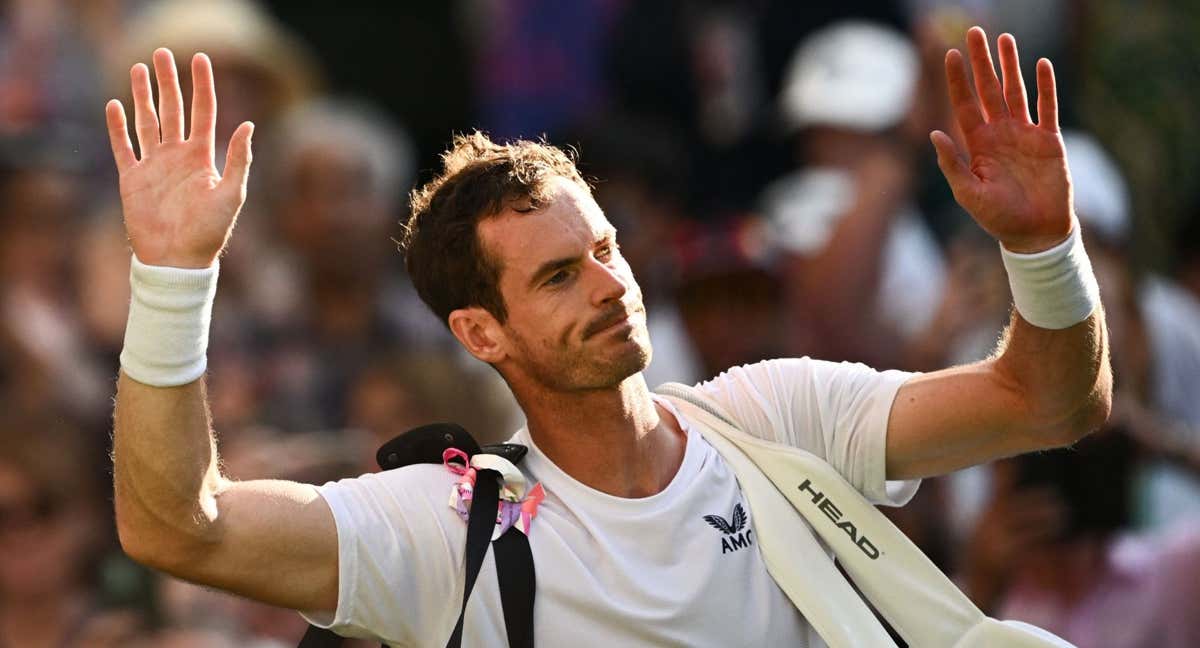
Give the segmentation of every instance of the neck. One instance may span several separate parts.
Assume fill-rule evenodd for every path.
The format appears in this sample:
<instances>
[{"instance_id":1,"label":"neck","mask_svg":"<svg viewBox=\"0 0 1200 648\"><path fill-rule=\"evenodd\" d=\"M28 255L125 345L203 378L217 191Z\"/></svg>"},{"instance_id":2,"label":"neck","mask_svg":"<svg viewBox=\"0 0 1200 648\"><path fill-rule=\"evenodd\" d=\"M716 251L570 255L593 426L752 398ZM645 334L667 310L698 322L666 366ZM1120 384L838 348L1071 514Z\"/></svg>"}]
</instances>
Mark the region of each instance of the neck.
<instances>
[{"instance_id":1,"label":"neck","mask_svg":"<svg viewBox=\"0 0 1200 648\"><path fill-rule=\"evenodd\" d=\"M610 389L575 392L553 392L542 389L513 390L526 416L530 435L541 451L562 470L587 486L618 497L645 497L659 492L669 484L682 461L686 440L676 420L655 405L643 377L638 373Z\"/></svg>"}]
</instances>

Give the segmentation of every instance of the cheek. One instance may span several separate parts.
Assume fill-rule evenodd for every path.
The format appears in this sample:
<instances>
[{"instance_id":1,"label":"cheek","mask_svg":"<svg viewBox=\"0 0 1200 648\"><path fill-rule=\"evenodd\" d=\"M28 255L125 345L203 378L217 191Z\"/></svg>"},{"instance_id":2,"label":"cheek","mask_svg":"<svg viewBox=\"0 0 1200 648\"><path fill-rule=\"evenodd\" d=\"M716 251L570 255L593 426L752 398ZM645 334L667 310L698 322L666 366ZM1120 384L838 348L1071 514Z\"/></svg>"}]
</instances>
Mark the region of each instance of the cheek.
<instances>
[{"instance_id":1,"label":"cheek","mask_svg":"<svg viewBox=\"0 0 1200 648\"><path fill-rule=\"evenodd\" d=\"M536 295L528 297L521 302L509 302L509 328L524 344L526 348L537 348L551 350L569 346L587 323L577 314L587 311L572 300L572 294L565 292L551 295Z\"/></svg>"},{"instance_id":2,"label":"cheek","mask_svg":"<svg viewBox=\"0 0 1200 648\"><path fill-rule=\"evenodd\" d=\"M507 336L511 339L522 354L537 357L558 347L565 337L563 332L564 326L559 322L554 309L536 308L529 305L513 309L510 304L508 320L505 327Z\"/></svg>"}]
</instances>

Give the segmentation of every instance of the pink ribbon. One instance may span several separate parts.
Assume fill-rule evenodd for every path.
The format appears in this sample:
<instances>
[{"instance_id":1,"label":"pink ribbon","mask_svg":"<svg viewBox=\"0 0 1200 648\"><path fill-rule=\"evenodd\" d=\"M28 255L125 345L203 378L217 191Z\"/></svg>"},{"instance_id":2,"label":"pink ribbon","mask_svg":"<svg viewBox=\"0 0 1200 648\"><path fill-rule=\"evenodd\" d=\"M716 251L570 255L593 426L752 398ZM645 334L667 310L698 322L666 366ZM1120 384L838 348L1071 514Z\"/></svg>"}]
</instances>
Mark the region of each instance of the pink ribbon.
<instances>
[{"instance_id":1,"label":"pink ribbon","mask_svg":"<svg viewBox=\"0 0 1200 648\"><path fill-rule=\"evenodd\" d=\"M525 497L517 500L511 488L502 488L497 512L496 527L491 538L496 539L511 527L515 527L528 536L532 521L536 517L538 508L545 497L544 487L539 483L526 493ZM457 448L447 448L443 453L443 464L451 473L462 476L452 489L449 504L464 521L468 521L477 471L471 464L469 455Z\"/></svg>"}]
</instances>

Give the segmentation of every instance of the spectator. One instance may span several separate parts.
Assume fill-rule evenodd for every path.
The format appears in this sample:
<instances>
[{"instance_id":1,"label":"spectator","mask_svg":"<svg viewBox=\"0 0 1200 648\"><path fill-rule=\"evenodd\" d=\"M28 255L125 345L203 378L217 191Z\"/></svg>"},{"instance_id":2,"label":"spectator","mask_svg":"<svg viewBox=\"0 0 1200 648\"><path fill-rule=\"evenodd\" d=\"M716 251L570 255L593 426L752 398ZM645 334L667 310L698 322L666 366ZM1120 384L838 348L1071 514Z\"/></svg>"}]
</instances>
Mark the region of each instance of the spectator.
<instances>
[{"instance_id":1,"label":"spectator","mask_svg":"<svg viewBox=\"0 0 1200 648\"><path fill-rule=\"evenodd\" d=\"M1063 133L1073 180L1076 208L1099 281L1112 335L1117 419L1125 422L1133 434L1168 457L1172 455L1200 456L1200 399L1195 398L1195 386L1200 380L1200 300L1166 276L1137 272L1130 254L1132 222L1129 196L1122 173L1097 140L1083 132L1069 131ZM1200 476L1175 461L1162 460L1149 465L1139 481L1138 523L1158 528L1184 517L1200 517Z\"/></svg>"},{"instance_id":2,"label":"spectator","mask_svg":"<svg viewBox=\"0 0 1200 648\"><path fill-rule=\"evenodd\" d=\"M699 359L702 375L716 375L726 368L783 356L782 313L780 306L781 280L771 262L765 224L757 218L748 217L723 224L696 225L681 232L677 245L681 275L676 298L684 327Z\"/></svg>"},{"instance_id":3,"label":"spectator","mask_svg":"<svg viewBox=\"0 0 1200 648\"><path fill-rule=\"evenodd\" d=\"M143 624L144 618L136 612L105 608L104 599L95 582L94 566L106 544L105 508L97 486L102 473L97 458L89 455L87 440L76 430L66 428L46 411L20 415L8 407L0 431L4 438L0 446L0 555L0 633L6 645L33 648L82 645L99 647L124 645Z\"/></svg>"},{"instance_id":4,"label":"spectator","mask_svg":"<svg viewBox=\"0 0 1200 648\"><path fill-rule=\"evenodd\" d=\"M129 61L144 60L156 47L168 47L177 52L205 52L211 56L223 82L217 88L220 110L216 132L222 154L225 141L240 122L249 119L271 123L290 106L310 96L321 84L316 64L307 48L253 0L163 0L148 4L130 19L124 30L126 37L119 56L113 57L121 65L120 74L113 73L114 83L124 91L129 85L125 68ZM180 76L185 93L190 94L190 71L185 65Z\"/></svg>"},{"instance_id":5,"label":"spectator","mask_svg":"<svg viewBox=\"0 0 1200 648\"><path fill-rule=\"evenodd\" d=\"M1180 529L1168 535L1139 534L1130 532L1136 445L1119 427L1110 427L1081 441L1075 448L1025 456L996 465L995 494L967 547L963 580L977 604L1001 618L1011 618L1039 625L1078 645L1097 648L1190 647L1200 642L1200 618L1195 614L1194 603L1200 595L1200 528Z\"/></svg>"},{"instance_id":6,"label":"spectator","mask_svg":"<svg viewBox=\"0 0 1200 648\"><path fill-rule=\"evenodd\" d=\"M926 327L939 301L945 276L940 248L913 205L912 167L917 145L903 136L901 125L920 98L914 95L919 69L915 48L905 35L885 27L861 22L842 22L817 31L798 47L779 103L796 141L796 170L772 183L762 195L762 206L786 255L789 321L794 336L789 345L789 352L894 365L899 344Z\"/></svg>"},{"instance_id":7,"label":"spectator","mask_svg":"<svg viewBox=\"0 0 1200 648\"><path fill-rule=\"evenodd\" d=\"M240 357L264 356L268 368L255 378L262 421L289 430L333 429L346 425L347 389L374 356L402 344L449 348L449 336L440 323L420 310L415 294L398 269L397 256L390 241L405 193L414 176L412 149L404 132L367 107L345 101L326 100L298 105L282 118L264 155L274 163L267 180L271 187L265 233L271 254L259 253L252 272L237 275L243 302L236 304L241 316L224 333ZM240 378L234 377L230 399L243 388Z\"/></svg>"},{"instance_id":8,"label":"spectator","mask_svg":"<svg viewBox=\"0 0 1200 648\"><path fill-rule=\"evenodd\" d=\"M5 374L13 394L27 409L57 408L77 418L99 417L107 407L110 386L104 383L110 367L101 367L93 358L71 289L74 259L71 246L62 244L76 227L84 198L80 171L69 164L59 140L31 137L0 140L0 330L0 337L19 367Z\"/></svg>"}]
</instances>

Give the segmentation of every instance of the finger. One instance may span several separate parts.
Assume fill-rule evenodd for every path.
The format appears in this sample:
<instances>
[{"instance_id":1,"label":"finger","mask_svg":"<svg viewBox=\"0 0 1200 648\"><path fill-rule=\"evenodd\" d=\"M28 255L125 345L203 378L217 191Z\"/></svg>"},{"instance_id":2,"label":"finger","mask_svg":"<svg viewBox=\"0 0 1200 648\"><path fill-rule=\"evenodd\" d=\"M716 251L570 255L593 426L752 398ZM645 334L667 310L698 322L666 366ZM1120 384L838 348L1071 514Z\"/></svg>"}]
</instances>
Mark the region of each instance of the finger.
<instances>
[{"instance_id":1,"label":"finger","mask_svg":"<svg viewBox=\"0 0 1200 648\"><path fill-rule=\"evenodd\" d=\"M1025 123L1031 123L1027 95L1020 67L1016 41L1012 35L1007 33L1000 36L998 46L1005 98L1010 114L1015 118Z\"/></svg>"},{"instance_id":2,"label":"finger","mask_svg":"<svg viewBox=\"0 0 1200 648\"><path fill-rule=\"evenodd\" d=\"M183 113L183 101L173 54L169 49L160 48L154 52L153 59L158 86L159 96L159 116L161 124L162 143L183 141L184 120Z\"/></svg>"},{"instance_id":3,"label":"finger","mask_svg":"<svg viewBox=\"0 0 1200 648\"><path fill-rule=\"evenodd\" d=\"M985 115L988 121L999 119L1008 115L1008 108L1004 101L999 81L996 76L995 69L985 34L982 29L976 26L968 30L967 41L968 52L977 93Z\"/></svg>"},{"instance_id":4,"label":"finger","mask_svg":"<svg viewBox=\"0 0 1200 648\"><path fill-rule=\"evenodd\" d=\"M942 131L933 131L930 137L936 151L938 164L951 187L952 191L959 203L974 190L978 180L970 170L951 138Z\"/></svg>"},{"instance_id":5,"label":"finger","mask_svg":"<svg viewBox=\"0 0 1200 648\"><path fill-rule=\"evenodd\" d=\"M236 189L244 197L252 157L251 148L251 142L254 126L252 122L243 122L235 131L229 142L226 161L221 184L228 190Z\"/></svg>"},{"instance_id":6,"label":"finger","mask_svg":"<svg viewBox=\"0 0 1200 648\"><path fill-rule=\"evenodd\" d=\"M1055 133L1059 132L1058 111L1056 92L1056 86L1053 67L1049 59L1041 58L1037 64L1038 108L1038 126Z\"/></svg>"},{"instance_id":7,"label":"finger","mask_svg":"<svg viewBox=\"0 0 1200 648\"><path fill-rule=\"evenodd\" d=\"M191 127L189 134L189 141L198 140L212 146L215 140L215 132L217 104L211 62L207 55L199 53L193 57L191 65L193 85Z\"/></svg>"},{"instance_id":8,"label":"finger","mask_svg":"<svg viewBox=\"0 0 1200 648\"><path fill-rule=\"evenodd\" d=\"M130 140L124 108L120 101L113 99L106 106L106 119L111 147L116 165L119 173L124 173L126 169L136 164L137 160Z\"/></svg>"},{"instance_id":9,"label":"finger","mask_svg":"<svg viewBox=\"0 0 1200 648\"><path fill-rule=\"evenodd\" d=\"M952 49L947 52L945 59L945 66L949 95L956 121L964 135L968 135L984 123L979 106L971 89L968 79L965 62L959 50Z\"/></svg>"},{"instance_id":10,"label":"finger","mask_svg":"<svg viewBox=\"0 0 1200 648\"><path fill-rule=\"evenodd\" d=\"M149 79L149 70L145 64L137 63L131 70L131 78L135 116L135 131L137 135L139 150L144 160L159 143L159 125Z\"/></svg>"}]
</instances>

